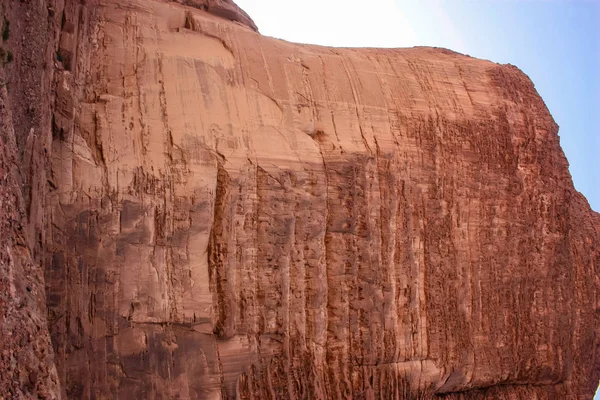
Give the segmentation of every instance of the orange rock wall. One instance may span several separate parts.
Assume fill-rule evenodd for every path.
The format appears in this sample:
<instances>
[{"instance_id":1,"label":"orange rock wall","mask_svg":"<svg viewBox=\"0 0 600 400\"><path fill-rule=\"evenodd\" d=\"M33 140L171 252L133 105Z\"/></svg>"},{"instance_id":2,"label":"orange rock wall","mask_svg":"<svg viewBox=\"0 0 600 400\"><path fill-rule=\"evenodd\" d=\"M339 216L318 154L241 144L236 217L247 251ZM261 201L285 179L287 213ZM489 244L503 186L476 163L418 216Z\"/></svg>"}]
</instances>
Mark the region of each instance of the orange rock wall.
<instances>
[{"instance_id":1,"label":"orange rock wall","mask_svg":"<svg viewBox=\"0 0 600 400\"><path fill-rule=\"evenodd\" d=\"M48 317L60 384L68 398L283 398L590 399L600 376L598 297L600 258L600 218L573 187L555 124L530 80L515 67L476 59L441 49L339 49L293 44L259 35L250 24L202 5L191 7L155 0L100 1L86 4L67 3L56 63L50 169L52 177L45 217L49 226L44 243Z\"/></svg>"}]
</instances>

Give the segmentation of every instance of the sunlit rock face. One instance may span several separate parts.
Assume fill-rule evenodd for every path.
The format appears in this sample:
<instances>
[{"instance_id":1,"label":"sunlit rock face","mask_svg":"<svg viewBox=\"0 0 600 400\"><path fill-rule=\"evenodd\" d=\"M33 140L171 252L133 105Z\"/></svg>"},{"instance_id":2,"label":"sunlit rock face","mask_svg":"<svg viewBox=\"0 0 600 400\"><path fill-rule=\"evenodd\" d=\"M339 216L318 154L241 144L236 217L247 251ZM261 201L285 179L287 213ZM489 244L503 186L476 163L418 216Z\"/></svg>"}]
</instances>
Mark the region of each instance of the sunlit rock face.
<instances>
[{"instance_id":1,"label":"sunlit rock face","mask_svg":"<svg viewBox=\"0 0 600 400\"><path fill-rule=\"evenodd\" d=\"M573 187L554 121L528 78L514 66L496 64L441 49L340 49L294 44L261 36L250 18L229 1L102 0L83 4L67 0L53 69L52 132L48 134L48 180L42 255L50 332L61 395L68 398L241 399L433 398L460 399L590 399L600 376L599 319L600 218Z\"/></svg>"}]
</instances>

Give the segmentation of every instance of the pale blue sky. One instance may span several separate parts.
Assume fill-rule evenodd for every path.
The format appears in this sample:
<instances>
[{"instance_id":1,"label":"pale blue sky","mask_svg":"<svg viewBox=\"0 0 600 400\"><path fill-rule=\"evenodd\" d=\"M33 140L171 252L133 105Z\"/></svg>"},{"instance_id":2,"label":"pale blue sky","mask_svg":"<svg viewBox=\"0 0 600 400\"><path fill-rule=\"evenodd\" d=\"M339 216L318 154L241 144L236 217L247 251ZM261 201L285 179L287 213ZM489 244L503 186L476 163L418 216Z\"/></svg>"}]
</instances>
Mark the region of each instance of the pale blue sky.
<instances>
[{"instance_id":1,"label":"pale blue sky","mask_svg":"<svg viewBox=\"0 0 600 400\"><path fill-rule=\"evenodd\" d=\"M263 34L297 42L336 46L359 47L407 47L421 45L444 47L476 57L518 66L531 78L560 128L561 144L567 156L576 189L584 194L594 210L600 212L600 0L328 0L236 0L238 4L250 14Z\"/></svg>"}]
</instances>

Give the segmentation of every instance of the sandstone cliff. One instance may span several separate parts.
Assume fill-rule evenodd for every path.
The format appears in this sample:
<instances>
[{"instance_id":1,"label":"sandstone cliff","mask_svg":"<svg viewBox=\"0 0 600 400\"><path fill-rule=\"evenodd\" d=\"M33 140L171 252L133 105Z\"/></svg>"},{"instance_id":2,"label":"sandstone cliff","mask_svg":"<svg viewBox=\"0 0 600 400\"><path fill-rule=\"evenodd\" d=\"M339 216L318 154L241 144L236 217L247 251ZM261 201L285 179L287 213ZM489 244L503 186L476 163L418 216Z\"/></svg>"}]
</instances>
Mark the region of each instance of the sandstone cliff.
<instances>
[{"instance_id":1,"label":"sandstone cliff","mask_svg":"<svg viewBox=\"0 0 600 400\"><path fill-rule=\"evenodd\" d=\"M600 378L599 327L600 217L574 189L558 137L558 128L528 78L515 67L472 58L441 49L339 49L293 44L261 36L250 18L229 1L91 0L48 1L22 4L5 1L3 11L14 33L3 45L16 56L2 68L0 167L2 206L0 240L1 339L0 396L61 398L314 399L327 398L590 399Z\"/></svg>"}]
</instances>

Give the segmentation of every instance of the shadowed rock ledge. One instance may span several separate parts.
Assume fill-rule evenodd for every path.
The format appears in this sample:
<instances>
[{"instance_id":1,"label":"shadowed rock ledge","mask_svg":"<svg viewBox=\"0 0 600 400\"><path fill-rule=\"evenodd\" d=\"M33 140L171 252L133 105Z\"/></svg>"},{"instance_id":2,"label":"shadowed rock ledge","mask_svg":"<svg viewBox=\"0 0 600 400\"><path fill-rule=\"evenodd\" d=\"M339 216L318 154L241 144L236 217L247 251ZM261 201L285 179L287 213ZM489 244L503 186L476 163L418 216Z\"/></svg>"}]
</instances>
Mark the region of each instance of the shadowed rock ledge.
<instances>
[{"instance_id":1,"label":"shadowed rock ledge","mask_svg":"<svg viewBox=\"0 0 600 400\"><path fill-rule=\"evenodd\" d=\"M6 398L359 399L591 399L600 376L599 327L600 217L574 189L558 136L558 128L528 77L513 66L496 64L441 49L340 49L294 44L261 36L250 18L231 1L87 0L48 0L40 2L3 2L3 19L10 22L10 36L0 44L13 57L0 68L0 325L0 395Z\"/></svg>"}]
</instances>

